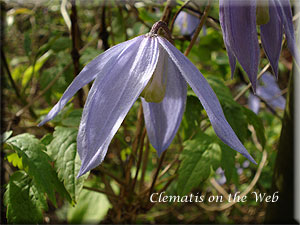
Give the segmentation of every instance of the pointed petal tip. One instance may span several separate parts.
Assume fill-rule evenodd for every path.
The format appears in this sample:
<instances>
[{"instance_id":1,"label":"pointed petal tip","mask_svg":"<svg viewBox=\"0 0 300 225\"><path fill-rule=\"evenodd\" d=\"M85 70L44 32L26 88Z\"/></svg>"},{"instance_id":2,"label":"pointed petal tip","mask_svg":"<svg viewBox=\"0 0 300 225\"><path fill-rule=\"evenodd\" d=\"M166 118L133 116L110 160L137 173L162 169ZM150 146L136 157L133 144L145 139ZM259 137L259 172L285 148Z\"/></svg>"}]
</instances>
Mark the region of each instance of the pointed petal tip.
<instances>
[{"instance_id":1,"label":"pointed petal tip","mask_svg":"<svg viewBox=\"0 0 300 225\"><path fill-rule=\"evenodd\" d=\"M246 154L244 153L241 154L249 160L256 165L257 165L257 163L249 153Z\"/></svg>"},{"instance_id":2,"label":"pointed petal tip","mask_svg":"<svg viewBox=\"0 0 300 225\"><path fill-rule=\"evenodd\" d=\"M86 167L85 170L81 165L80 170L81 171L79 171L77 176L75 177L78 179L89 171Z\"/></svg>"}]
</instances>

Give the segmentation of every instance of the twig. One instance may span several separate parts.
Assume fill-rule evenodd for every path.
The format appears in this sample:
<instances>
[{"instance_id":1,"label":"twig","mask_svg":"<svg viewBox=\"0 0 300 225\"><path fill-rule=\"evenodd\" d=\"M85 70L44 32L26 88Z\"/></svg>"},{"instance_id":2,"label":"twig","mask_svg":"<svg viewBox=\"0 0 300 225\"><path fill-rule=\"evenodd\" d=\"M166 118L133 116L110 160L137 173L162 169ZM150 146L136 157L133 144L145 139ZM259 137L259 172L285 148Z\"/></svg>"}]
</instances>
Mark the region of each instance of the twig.
<instances>
[{"instance_id":1,"label":"twig","mask_svg":"<svg viewBox=\"0 0 300 225\"><path fill-rule=\"evenodd\" d=\"M156 182L159 172L162 166L163 161L165 157L167 150L165 150L160 158L159 164L157 168L153 179L152 182L151 186L149 190L149 196L150 196L152 192Z\"/></svg>"},{"instance_id":2,"label":"twig","mask_svg":"<svg viewBox=\"0 0 300 225\"><path fill-rule=\"evenodd\" d=\"M146 146L145 153L144 155L142 165L143 163L142 170L141 178L140 182L139 189L141 191L144 185L144 180L147 167L149 152L149 151L150 146L149 139L147 136L146 141Z\"/></svg>"},{"instance_id":3,"label":"twig","mask_svg":"<svg viewBox=\"0 0 300 225\"><path fill-rule=\"evenodd\" d=\"M267 159L267 153L265 149L263 152L262 158L256 173L253 179L247 188L241 193L240 198L242 198L248 194L253 188L256 184L261 174L263 168ZM237 203L236 201L232 201L218 206L210 206L204 203L200 203L199 205L204 209L210 211L222 211L232 206Z\"/></svg>"},{"instance_id":4,"label":"twig","mask_svg":"<svg viewBox=\"0 0 300 225\"><path fill-rule=\"evenodd\" d=\"M100 166L96 168L102 173L112 178L120 184L123 185L125 185L125 182L118 177L113 174L102 166L100 164Z\"/></svg>"},{"instance_id":5,"label":"twig","mask_svg":"<svg viewBox=\"0 0 300 225\"><path fill-rule=\"evenodd\" d=\"M22 104L24 105L28 104L26 99L21 96L19 89L12 77L8 64L3 50L1 47L1 57L5 68L9 79L12 86L15 92L17 97L20 99ZM32 117L35 119L37 118L37 116L31 107L27 107L29 108L29 111ZM14 116L13 120L15 118Z\"/></svg>"},{"instance_id":6,"label":"twig","mask_svg":"<svg viewBox=\"0 0 300 225\"><path fill-rule=\"evenodd\" d=\"M184 54L185 56L189 56L188 55L192 48L202 28L207 18L208 14L210 10L210 0L208 0L206 7L202 16L199 24L197 28L189 45L185 51Z\"/></svg>"},{"instance_id":7,"label":"twig","mask_svg":"<svg viewBox=\"0 0 300 225\"><path fill-rule=\"evenodd\" d=\"M35 97L24 107L17 112L15 116L18 117L20 116L29 108L35 103L37 102L37 100L43 96L56 82L60 77L72 64L72 62L70 62L57 74L47 86L47 87L42 90L39 95ZM80 50L80 53L84 51L85 49L93 43L93 41L92 41L88 43Z\"/></svg>"},{"instance_id":8,"label":"twig","mask_svg":"<svg viewBox=\"0 0 300 225\"><path fill-rule=\"evenodd\" d=\"M104 0L101 7L101 13L100 11L101 18L100 23L99 34L98 38L102 40L102 44L103 50L105 50L109 49L108 39L109 33L107 32L105 18L106 20L106 11L105 0Z\"/></svg>"},{"instance_id":9,"label":"twig","mask_svg":"<svg viewBox=\"0 0 300 225\"><path fill-rule=\"evenodd\" d=\"M185 2L179 9L175 14L171 22L170 27L170 32L172 33L174 26L175 21L180 12L190 3L190 0L186 0Z\"/></svg>"},{"instance_id":10,"label":"twig","mask_svg":"<svg viewBox=\"0 0 300 225\"><path fill-rule=\"evenodd\" d=\"M83 190L84 189L100 193L104 194L113 198L117 199L118 197L110 193L106 192L106 191L91 187L85 186L83 186Z\"/></svg>"},{"instance_id":11,"label":"twig","mask_svg":"<svg viewBox=\"0 0 300 225\"><path fill-rule=\"evenodd\" d=\"M168 25L169 20L171 15L172 6L171 6L172 4L172 0L167 0L166 6L165 6L162 17L161 18L162 22L163 21Z\"/></svg>"},{"instance_id":12,"label":"twig","mask_svg":"<svg viewBox=\"0 0 300 225\"><path fill-rule=\"evenodd\" d=\"M140 168L142 160L143 153L144 141L146 133L146 128L144 128L143 133L141 137L140 144L139 152L139 156L136 169L136 173L134 178L132 186L132 190L136 189L135 188L136 180L137 182L138 175Z\"/></svg>"},{"instance_id":13,"label":"twig","mask_svg":"<svg viewBox=\"0 0 300 225\"><path fill-rule=\"evenodd\" d=\"M142 134L142 130L144 125L143 114L143 110L142 105L141 103L138 111L137 122L137 123L135 135L132 146L132 151L127 164L126 169L125 177L125 181L127 185L127 187L128 189L131 181L131 169L134 159L136 156L137 149L139 145L139 141Z\"/></svg>"},{"instance_id":14,"label":"twig","mask_svg":"<svg viewBox=\"0 0 300 225\"><path fill-rule=\"evenodd\" d=\"M75 0L71 0L71 6L72 4L71 11L71 31L72 45L72 49L71 54L73 62L74 70L74 77L76 77L80 72L80 65L79 61L80 55L79 51L82 42L80 36L80 31L79 26L77 20L77 11L76 7ZM77 101L75 101L75 106L82 108L84 104L83 101L83 91L80 89L78 92L77 97Z\"/></svg>"},{"instance_id":15,"label":"twig","mask_svg":"<svg viewBox=\"0 0 300 225\"><path fill-rule=\"evenodd\" d=\"M234 99L236 101L242 96L246 93L247 90L251 88L251 87L252 86L250 82L246 87L235 96ZM270 63L268 63L261 71L257 77L257 80L267 71L270 66Z\"/></svg>"}]
</instances>

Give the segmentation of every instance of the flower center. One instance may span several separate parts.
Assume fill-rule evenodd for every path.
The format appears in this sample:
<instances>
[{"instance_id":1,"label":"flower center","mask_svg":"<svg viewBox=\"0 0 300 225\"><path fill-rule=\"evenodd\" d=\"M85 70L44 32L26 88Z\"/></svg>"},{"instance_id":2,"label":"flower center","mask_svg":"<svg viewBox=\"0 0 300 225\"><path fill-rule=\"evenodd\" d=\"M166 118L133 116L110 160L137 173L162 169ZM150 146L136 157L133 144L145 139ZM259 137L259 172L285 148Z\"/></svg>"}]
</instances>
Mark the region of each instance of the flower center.
<instances>
[{"instance_id":1,"label":"flower center","mask_svg":"<svg viewBox=\"0 0 300 225\"><path fill-rule=\"evenodd\" d=\"M148 102L153 102L158 103L162 101L165 95L167 80L168 57L168 56L165 50L163 50L160 46L160 52L156 68L151 78L141 94L142 97Z\"/></svg>"}]
</instances>

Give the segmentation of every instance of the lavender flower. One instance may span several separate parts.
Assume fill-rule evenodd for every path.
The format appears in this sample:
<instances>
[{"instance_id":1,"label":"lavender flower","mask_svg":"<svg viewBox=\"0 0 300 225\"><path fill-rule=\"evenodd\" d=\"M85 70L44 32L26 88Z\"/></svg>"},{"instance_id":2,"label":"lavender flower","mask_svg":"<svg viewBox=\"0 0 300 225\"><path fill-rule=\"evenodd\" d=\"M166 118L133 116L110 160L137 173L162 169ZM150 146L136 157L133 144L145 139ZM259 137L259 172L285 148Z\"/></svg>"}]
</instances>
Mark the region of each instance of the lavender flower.
<instances>
[{"instance_id":1,"label":"lavender flower","mask_svg":"<svg viewBox=\"0 0 300 225\"><path fill-rule=\"evenodd\" d=\"M200 22L199 18L198 18L195 16L190 14L183 11L181 11L178 15L175 21L175 26L179 27L181 34L184 35L192 36L195 31L197 27Z\"/></svg>"},{"instance_id":2,"label":"lavender flower","mask_svg":"<svg viewBox=\"0 0 300 225\"><path fill-rule=\"evenodd\" d=\"M39 125L41 125L54 118L75 93L86 84L95 79L85 104L77 138L77 147L82 163L78 177L99 165L103 161L110 143L129 110L141 94L142 101L147 132L151 143L160 155L171 143L180 125L185 107L187 92L187 81L198 97L206 111L216 133L224 143L242 154L255 164L255 162L240 141L226 120L219 102L215 94L201 73L182 53L163 37L159 37L156 33L162 21L154 25L150 33L133 39L117 45L104 52L88 64L80 73L71 84L58 102Z\"/></svg>"},{"instance_id":3,"label":"lavender flower","mask_svg":"<svg viewBox=\"0 0 300 225\"><path fill-rule=\"evenodd\" d=\"M299 52L295 43L291 8L289 0L272 0L259 2L254 0L237 1L235 0L220 0L220 9L219 13L221 26L224 40L228 55L231 69L231 75L233 76L237 59L247 74L252 84L254 92L256 89L256 82L259 60L259 46L256 27L256 23L260 24L262 46L269 60L274 73L277 77L278 71L278 63L281 50L283 31L285 32L288 47L295 58L296 62L300 62Z\"/></svg>"},{"instance_id":4,"label":"lavender flower","mask_svg":"<svg viewBox=\"0 0 300 225\"><path fill-rule=\"evenodd\" d=\"M249 99L248 100L248 104L250 109L257 114L259 112L260 104L260 98L261 98L271 107L275 109L278 108L283 110L285 107L285 98L281 95L281 91L274 77L268 72L267 72L262 75L261 80L262 84L258 84L256 96L250 93Z\"/></svg>"}]
</instances>

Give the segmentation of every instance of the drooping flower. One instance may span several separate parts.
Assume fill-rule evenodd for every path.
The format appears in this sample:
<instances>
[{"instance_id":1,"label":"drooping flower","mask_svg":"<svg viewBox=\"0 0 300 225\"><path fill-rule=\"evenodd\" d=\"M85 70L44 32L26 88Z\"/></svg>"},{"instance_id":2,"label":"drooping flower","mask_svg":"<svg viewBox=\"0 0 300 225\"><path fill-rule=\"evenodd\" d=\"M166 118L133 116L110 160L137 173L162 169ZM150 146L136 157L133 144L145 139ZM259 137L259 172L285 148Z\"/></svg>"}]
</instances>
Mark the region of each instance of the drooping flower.
<instances>
[{"instance_id":1,"label":"drooping flower","mask_svg":"<svg viewBox=\"0 0 300 225\"><path fill-rule=\"evenodd\" d=\"M219 102L215 94L201 73L183 54L166 39L155 34L163 22L159 21L153 27L149 34L143 35L115 46L101 54L87 65L74 80L58 102L39 125L43 124L55 117L70 99L81 87L95 79L85 104L77 138L77 147L82 163L78 177L99 165L103 161L110 143L129 110L142 93L142 102L146 127L150 142L160 155L170 145L180 125L185 107L187 92L187 81L198 97L207 113L215 132L223 142L255 163L226 120Z\"/></svg>"},{"instance_id":2,"label":"drooping flower","mask_svg":"<svg viewBox=\"0 0 300 225\"><path fill-rule=\"evenodd\" d=\"M221 26L224 40L228 55L231 69L231 75L233 76L237 59L247 74L252 84L254 92L256 89L256 82L259 60L259 45L256 25L260 24L261 38L262 45L271 65L273 72L277 78L278 70L278 63L281 50L283 32L285 33L288 47L297 62L300 63L300 59L295 40L294 33L291 8L289 0L270 0L266 1L246 0L242 1L230 0L220 0L220 9L219 13Z\"/></svg>"},{"instance_id":3,"label":"drooping flower","mask_svg":"<svg viewBox=\"0 0 300 225\"><path fill-rule=\"evenodd\" d=\"M261 80L262 84L258 84L257 89L256 96L250 93L248 101L249 108L254 112L257 114L259 111L261 99L263 99L265 103L269 105L270 107L275 109L278 108L283 110L285 107L285 103L286 103L285 99L281 94L281 90L278 85L274 77L268 72L267 72L262 75Z\"/></svg>"},{"instance_id":4,"label":"drooping flower","mask_svg":"<svg viewBox=\"0 0 300 225\"><path fill-rule=\"evenodd\" d=\"M181 11L178 15L175 21L175 26L177 26L179 28L182 35L192 36L200 22L200 19L195 16L188 13L184 11Z\"/></svg>"}]
</instances>

